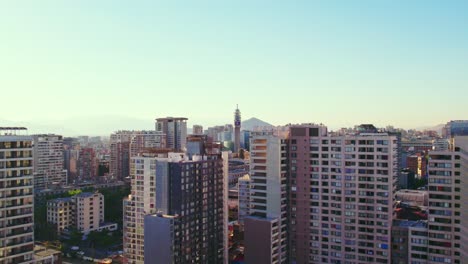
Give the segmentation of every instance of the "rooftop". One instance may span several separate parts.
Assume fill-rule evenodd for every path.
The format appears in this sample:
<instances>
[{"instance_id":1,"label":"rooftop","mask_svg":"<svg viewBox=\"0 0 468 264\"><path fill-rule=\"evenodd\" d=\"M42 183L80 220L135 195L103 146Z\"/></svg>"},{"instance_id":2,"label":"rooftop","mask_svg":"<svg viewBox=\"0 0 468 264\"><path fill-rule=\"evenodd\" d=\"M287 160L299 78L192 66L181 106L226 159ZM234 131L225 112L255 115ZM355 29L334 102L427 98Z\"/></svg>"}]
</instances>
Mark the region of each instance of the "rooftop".
<instances>
[{"instance_id":1,"label":"rooftop","mask_svg":"<svg viewBox=\"0 0 468 264\"><path fill-rule=\"evenodd\" d=\"M69 197L67 198L58 198L51 200L50 200L47 202L56 203L71 202L71 198Z\"/></svg>"},{"instance_id":2,"label":"rooftop","mask_svg":"<svg viewBox=\"0 0 468 264\"><path fill-rule=\"evenodd\" d=\"M83 198L91 197L95 195L96 194L101 194L98 192L84 192L80 193L74 196L74 197Z\"/></svg>"}]
</instances>

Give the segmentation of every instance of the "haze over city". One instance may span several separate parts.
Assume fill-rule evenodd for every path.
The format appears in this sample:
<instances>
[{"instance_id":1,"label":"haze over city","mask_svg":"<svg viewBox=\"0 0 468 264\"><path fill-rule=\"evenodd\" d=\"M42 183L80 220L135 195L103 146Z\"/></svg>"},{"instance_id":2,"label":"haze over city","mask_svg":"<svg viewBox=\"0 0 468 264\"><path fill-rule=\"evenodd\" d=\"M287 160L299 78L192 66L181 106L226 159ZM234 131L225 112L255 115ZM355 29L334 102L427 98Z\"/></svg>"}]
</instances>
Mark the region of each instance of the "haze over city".
<instances>
[{"instance_id":1,"label":"haze over city","mask_svg":"<svg viewBox=\"0 0 468 264\"><path fill-rule=\"evenodd\" d=\"M245 118L256 117L275 125L306 122L321 122L333 128L346 127L361 123L410 128L438 125L452 119L462 119L468 115L466 100L468 96L468 22L466 1L451 1L447 3L432 1L368 1L350 2L318 1L283 2L249 1L226 2L222 1L157 3L153 1L140 1L136 3L116 3L112 1L82 1L76 2L39 1L2 3L0 7L0 30L4 33L0 44L2 101L0 120L4 125L26 125L33 132L54 132L72 135L107 135L117 129L150 129L158 116L187 116L190 124L198 123L207 126L223 123L232 118L232 109L239 103Z\"/></svg>"}]
</instances>

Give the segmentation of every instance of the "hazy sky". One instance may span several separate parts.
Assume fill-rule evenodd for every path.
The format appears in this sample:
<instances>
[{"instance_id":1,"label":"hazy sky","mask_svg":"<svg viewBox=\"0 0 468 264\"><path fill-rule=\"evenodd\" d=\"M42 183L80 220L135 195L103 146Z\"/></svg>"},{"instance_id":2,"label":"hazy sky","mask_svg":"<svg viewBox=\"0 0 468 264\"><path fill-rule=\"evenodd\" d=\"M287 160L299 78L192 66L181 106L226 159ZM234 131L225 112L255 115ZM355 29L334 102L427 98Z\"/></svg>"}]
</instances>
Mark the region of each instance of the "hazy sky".
<instances>
[{"instance_id":1,"label":"hazy sky","mask_svg":"<svg viewBox=\"0 0 468 264\"><path fill-rule=\"evenodd\" d=\"M468 1L189 1L94 1L5 1L0 4L0 100L0 125L25 124L33 131L73 134L107 134L114 130L153 128L154 117L184 116L189 118L189 124L198 123L206 126L232 122L235 105L239 103L244 119L254 116L274 124L309 122L321 122L332 127L349 126L363 122L381 125L390 124L405 128L439 124L452 119L468 119Z\"/></svg>"}]
</instances>

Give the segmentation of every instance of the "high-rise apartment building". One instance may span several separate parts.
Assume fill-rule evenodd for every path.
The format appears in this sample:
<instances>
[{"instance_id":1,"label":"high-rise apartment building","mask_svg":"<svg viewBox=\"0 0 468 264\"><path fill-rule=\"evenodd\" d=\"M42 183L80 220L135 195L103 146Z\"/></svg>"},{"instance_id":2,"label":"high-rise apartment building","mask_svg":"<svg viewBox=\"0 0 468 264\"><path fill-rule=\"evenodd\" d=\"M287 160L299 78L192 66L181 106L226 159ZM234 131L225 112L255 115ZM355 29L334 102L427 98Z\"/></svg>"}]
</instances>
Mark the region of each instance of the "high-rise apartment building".
<instances>
[{"instance_id":1,"label":"high-rise apartment building","mask_svg":"<svg viewBox=\"0 0 468 264\"><path fill-rule=\"evenodd\" d=\"M225 263L227 257L227 155L223 154L226 160L221 155L219 145L215 151L211 143L193 138L189 140L200 143L200 148L192 146L189 153L176 153L158 150L132 158L131 167L132 194L124 202L124 251L130 263L150 263L156 259L165 259L169 261L163 263ZM169 230L163 227L172 227L170 235L166 234ZM155 236L146 234L160 234Z\"/></svg>"},{"instance_id":2,"label":"high-rise apartment building","mask_svg":"<svg viewBox=\"0 0 468 264\"><path fill-rule=\"evenodd\" d=\"M344 134L328 133L327 128L321 125L306 124L291 126L289 138L289 195L290 213L289 226L291 261L298 263L391 263L391 232L394 203L394 193L396 189L399 169L399 159L400 137L391 133L381 132L371 125L361 125L354 133Z\"/></svg>"},{"instance_id":3,"label":"high-rise apartment building","mask_svg":"<svg viewBox=\"0 0 468 264\"><path fill-rule=\"evenodd\" d=\"M164 140L166 144L165 147L171 149L178 151L184 150L186 146L187 128L187 118L179 117L169 117L165 118L157 118L155 126L157 132L164 135L165 140Z\"/></svg>"},{"instance_id":4,"label":"high-rise apartment building","mask_svg":"<svg viewBox=\"0 0 468 264\"><path fill-rule=\"evenodd\" d=\"M116 179L123 179L129 175L129 170L130 158L138 155L139 152L149 148L166 148L166 140L165 135L161 134L161 132L153 131L118 131L111 135L110 140L110 163L109 174Z\"/></svg>"},{"instance_id":5,"label":"high-rise apartment building","mask_svg":"<svg viewBox=\"0 0 468 264\"><path fill-rule=\"evenodd\" d=\"M97 174L97 163L95 151L93 148L81 148L79 152L78 165L78 175L80 180L90 180L95 179L95 178Z\"/></svg>"},{"instance_id":6,"label":"high-rise apartment building","mask_svg":"<svg viewBox=\"0 0 468 264\"><path fill-rule=\"evenodd\" d=\"M394 220L392 228L392 249L391 264L426 264L427 260L428 228L426 220L411 221L407 220Z\"/></svg>"},{"instance_id":7,"label":"high-rise apartment building","mask_svg":"<svg viewBox=\"0 0 468 264\"><path fill-rule=\"evenodd\" d=\"M20 131L26 130L26 128L21 128L11 127L5 128L1 127L0 132L0 167L0 206L1 210L0 215L0 263L6 264L27 263L33 263L34 243L34 233L33 228L34 224L33 211L34 205L33 188L34 184L33 173L33 158L32 137L20 135Z\"/></svg>"},{"instance_id":8,"label":"high-rise apartment building","mask_svg":"<svg viewBox=\"0 0 468 264\"><path fill-rule=\"evenodd\" d=\"M130 151L130 142L132 137L133 131L119 131L110 135L110 165L109 172L110 176L116 179L122 180L129 175Z\"/></svg>"},{"instance_id":9,"label":"high-rise apartment building","mask_svg":"<svg viewBox=\"0 0 468 264\"><path fill-rule=\"evenodd\" d=\"M429 196L428 234L429 238L428 247L428 263L464 263L464 259L461 255L468 256L468 247L466 244L468 235L465 233L468 229L468 221L466 213L468 209L467 194L467 189L468 185L466 182L468 175L468 136L454 136L449 150L445 151L435 151L429 152L428 176Z\"/></svg>"},{"instance_id":10,"label":"high-rise apartment building","mask_svg":"<svg viewBox=\"0 0 468 264\"><path fill-rule=\"evenodd\" d=\"M177 162L182 160L184 156L183 153L169 153L166 151L161 151L145 154L131 158L131 168L130 172L131 178L131 193L128 198L124 200L124 217L123 222L124 228L123 233L124 252L130 263L144 263L144 215L156 213L156 166L158 162L165 162L172 161ZM161 190L160 192L167 192L167 190Z\"/></svg>"},{"instance_id":11,"label":"high-rise apartment building","mask_svg":"<svg viewBox=\"0 0 468 264\"><path fill-rule=\"evenodd\" d=\"M252 180L248 174L247 174L242 177L238 179L238 205L239 203L238 210L238 219L239 223L243 224L244 222L245 217L249 216L250 214L250 210L251 206L250 201L250 196L251 184Z\"/></svg>"},{"instance_id":12,"label":"high-rise apartment building","mask_svg":"<svg viewBox=\"0 0 468 264\"><path fill-rule=\"evenodd\" d=\"M134 157L138 155L138 154L146 149L155 148L165 148L166 145L165 140L165 136L159 132L155 131L134 131L131 136L129 148L130 148L130 157Z\"/></svg>"},{"instance_id":13,"label":"high-rise apartment building","mask_svg":"<svg viewBox=\"0 0 468 264\"><path fill-rule=\"evenodd\" d=\"M468 120L452 120L446 124L442 130L442 133L443 137L447 138L451 138L455 136L468 136Z\"/></svg>"},{"instance_id":14,"label":"high-rise apartment building","mask_svg":"<svg viewBox=\"0 0 468 264\"><path fill-rule=\"evenodd\" d=\"M251 158L250 169L250 216L244 217L245 239L245 258L247 263L287 263L288 255L287 248L288 244L287 235L287 171L288 166L287 162L288 156L287 142L286 135L272 132L252 132L250 143Z\"/></svg>"},{"instance_id":15,"label":"high-rise apartment building","mask_svg":"<svg viewBox=\"0 0 468 264\"><path fill-rule=\"evenodd\" d=\"M64 149L62 135L45 134L43 135L33 135L34 169L34 188L39 190L42 189L46 189L55 186L60 186L67 183L67 172L64 168L64 160L63 153Z\"/></svg>"}]
</instances>

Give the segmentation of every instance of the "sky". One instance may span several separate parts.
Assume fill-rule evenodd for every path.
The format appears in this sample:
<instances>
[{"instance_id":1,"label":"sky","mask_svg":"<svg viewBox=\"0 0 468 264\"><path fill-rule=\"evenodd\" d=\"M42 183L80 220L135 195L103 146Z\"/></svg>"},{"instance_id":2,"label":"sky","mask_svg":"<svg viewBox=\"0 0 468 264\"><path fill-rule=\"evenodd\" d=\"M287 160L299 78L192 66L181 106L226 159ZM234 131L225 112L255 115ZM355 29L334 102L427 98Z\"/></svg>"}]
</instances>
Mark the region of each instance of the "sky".
<instances>
[{"instance_id":1,"label":"sky","mask_svg":"<svg viewBox=\"0 0 468 264\"><path fill-rule=\"evenodd\" d=\"M189 117L189 125L198 124L209 126L233 122L234 109L238 103L244 119L255 117L276 125L307 122L323 123L332 128L347 127L362 123L410 128L438 125L453 119L468 119L468 1L365 1L242 1L3 1L0 5L0 126L25 125L33 132L48 132L69 135L106 135L118 129L152 129L156 117L180 116Z\"/></svg>"}]
</instances>

